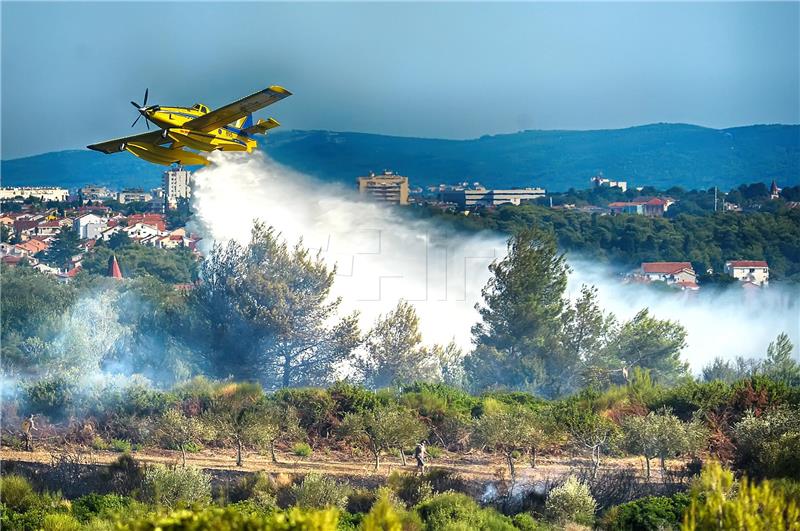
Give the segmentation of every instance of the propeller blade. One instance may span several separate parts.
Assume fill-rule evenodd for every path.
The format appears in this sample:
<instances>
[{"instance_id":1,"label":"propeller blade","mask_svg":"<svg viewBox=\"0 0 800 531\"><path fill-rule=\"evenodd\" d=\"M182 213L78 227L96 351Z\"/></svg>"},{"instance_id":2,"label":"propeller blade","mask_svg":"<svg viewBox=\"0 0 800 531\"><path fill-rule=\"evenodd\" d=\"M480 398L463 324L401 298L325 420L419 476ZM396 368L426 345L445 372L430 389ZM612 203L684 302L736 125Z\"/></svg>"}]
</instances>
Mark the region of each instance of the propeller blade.
<instances>
[{"instance_id":1,"label":"propeller blade","mask_svg":"<svg viewBox=\"0 0 800 531\"><path fill-rule=\"evenodd\" d=\"M132 101L130 102L136 109L137 107L137 111L140 107L139 104L135 103L137 102Z\"/></svg>"},{"instance_id":2,"label":"propeller blade","mask_svg":"<svg viewBox=\"0 0 800 531\"><path fill-rule=\"evenodd\" d=\"M134 127L138 121L141 117L141 113L135 120L132 124L131 127Z\"/></svg>"},{"instance_id":3,"label":"propeller blade","mask_svg":"<svg viewBox=\"0 0 800 531\"><path fill-rule=\"evenodd\" d=\"M145 107L147 106L148 95L149 93L149 88L146 88L145 94L144 97L144 101L142 106Z\"/></svg>"},{"instance_id":4,"label":"propeller blade","mask_svg":"<svg viewBox=\"0 0 800 531\"><path fill-rule=\"evenodd\" d=\"M149 121L146 117L145 121L147 128L148 132L150 128L149 127Z\"/></svg>"}]
</instances>

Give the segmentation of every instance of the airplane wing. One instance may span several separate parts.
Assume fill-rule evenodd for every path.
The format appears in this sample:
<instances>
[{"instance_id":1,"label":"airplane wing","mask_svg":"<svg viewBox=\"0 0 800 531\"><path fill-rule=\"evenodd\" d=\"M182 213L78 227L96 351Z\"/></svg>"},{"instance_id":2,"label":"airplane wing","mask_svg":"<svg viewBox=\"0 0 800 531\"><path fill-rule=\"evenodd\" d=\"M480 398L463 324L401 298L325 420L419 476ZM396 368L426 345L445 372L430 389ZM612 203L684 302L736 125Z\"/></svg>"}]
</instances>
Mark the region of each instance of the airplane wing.
<instances>
[{"instance_id":1,"label":"airplane wing","mask_svg":"<svg viewBox=\"0 0 800 531\"><path fill-rule=\"evenodd\" d=\"M214 110L204 115L184 123L181 127L196 131L207 132L227 125L253 112L276 102L292 94L281 86L274 85L237 101Z\"/></svg>"},{"instance_id":2,"label":"airplane wing","mask_svg":"<svg viewBox=\"0 0 800 531\"><path fill-rule=\"evenodd\" d=\"M123 145L132 142L160 145L174 141L170 137L165 138L162 134L162 130L158 129L150 132L116 139L87 146L90 149L108 154L120 152L124 149Z\"/></svg>"}]
</instances>

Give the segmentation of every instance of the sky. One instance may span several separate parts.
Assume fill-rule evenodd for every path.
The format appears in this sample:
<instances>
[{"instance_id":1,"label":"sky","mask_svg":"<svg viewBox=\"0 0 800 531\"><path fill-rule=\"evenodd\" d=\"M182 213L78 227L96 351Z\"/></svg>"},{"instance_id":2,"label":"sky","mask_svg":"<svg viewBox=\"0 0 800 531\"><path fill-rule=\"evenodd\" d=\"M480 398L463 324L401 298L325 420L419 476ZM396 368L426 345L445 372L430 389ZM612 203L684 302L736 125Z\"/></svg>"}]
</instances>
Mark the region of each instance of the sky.
<instances>
[{"instance_id":1,"label":"sky","mask_svg":"<svg viewBox=\"0 0 800 531\"><path fill-rule=\"evenodd\" d=\"M2 120L0 156L6 159L65 149L80 149L92 143L145 130L142 120L131 130L136 113L128 101L141 102L145 87L150 89L149 104L190 105L200 101L214 108L275 83L295 93L257 116L274 116L287 129L322 129L424 137L465 138L530 129L606 129L657 122L684 122L719 128L757 123L800 123L800 3L737 2L605 3L193 3L21 3L1 2L2 29L0 115Z\"/></svg>"}]
</instances>

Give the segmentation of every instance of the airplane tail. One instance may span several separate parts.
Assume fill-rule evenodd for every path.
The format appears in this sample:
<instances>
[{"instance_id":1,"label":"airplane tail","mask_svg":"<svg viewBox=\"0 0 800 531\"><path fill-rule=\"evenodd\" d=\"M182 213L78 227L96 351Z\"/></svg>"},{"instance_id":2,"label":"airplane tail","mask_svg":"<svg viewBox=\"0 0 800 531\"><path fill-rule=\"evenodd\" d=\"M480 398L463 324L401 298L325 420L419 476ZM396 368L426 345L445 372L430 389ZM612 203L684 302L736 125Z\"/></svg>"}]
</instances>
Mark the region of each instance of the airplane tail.
<instances>
[{"instance_id":1,"label":"airplane tail","mask_svg":"<svg viewBox=\"0 0 800 531\"><path fill-rule=\"evenodd\" d=\"M239 129L246 129L253 126L253 121L252 112L246 116L240 119L235 123L235 127Z\"/></svg>"}]
</instances>

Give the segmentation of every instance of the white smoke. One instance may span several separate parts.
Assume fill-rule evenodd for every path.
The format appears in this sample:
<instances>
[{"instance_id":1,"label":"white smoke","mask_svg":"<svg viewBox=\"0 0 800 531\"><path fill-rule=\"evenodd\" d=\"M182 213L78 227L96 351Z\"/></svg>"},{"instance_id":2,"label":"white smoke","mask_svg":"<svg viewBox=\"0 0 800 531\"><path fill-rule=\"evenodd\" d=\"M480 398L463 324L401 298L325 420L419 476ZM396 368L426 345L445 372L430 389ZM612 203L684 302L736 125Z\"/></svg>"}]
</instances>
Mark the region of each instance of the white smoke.
<instances>
[{"instance_id":1,"label":"white smoke","mask_svg":"<svg viewBox=\"0 0 800 531\"><path fill-rule=\"evenodd\" d=\"M278 230L291 244L301 239L306 247L319 250L327 263L338 266L333 295L342 296L344 311L360 310L363 328L369 328L379 314L391 310L401 297L411 302L417 310L425 343L445 343L453 340L464 348L470 348L471 328L479 317L474 307L489 276L487 265L506 254L505 237L494 233L467 234L450 232L437 224L404 216L400 209L360 200L353 187L324 183L286 168L260 154L250 155L217 152L211 155L212 164L195 173L192 204L195 212L192 229L203 237L203 250L208 251L213 243L234 239L246 244L254 218L259 219ZM762 356L769 341L785 330L797 345L799 319L796 292L791 296L778 289L766 290L744 305L739 288L718 296L660 292L640 286L624 285L612 269L590 262L571 260L570 295L576 295L582 283L597 285L601 304L624 321L646 306L657 318L677 320L687 328L689 344L683 355L695 371L715 357Z\"/></svg>"}]
</instances>

